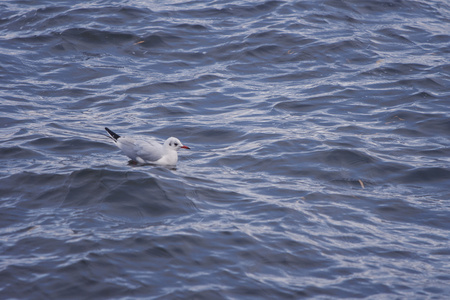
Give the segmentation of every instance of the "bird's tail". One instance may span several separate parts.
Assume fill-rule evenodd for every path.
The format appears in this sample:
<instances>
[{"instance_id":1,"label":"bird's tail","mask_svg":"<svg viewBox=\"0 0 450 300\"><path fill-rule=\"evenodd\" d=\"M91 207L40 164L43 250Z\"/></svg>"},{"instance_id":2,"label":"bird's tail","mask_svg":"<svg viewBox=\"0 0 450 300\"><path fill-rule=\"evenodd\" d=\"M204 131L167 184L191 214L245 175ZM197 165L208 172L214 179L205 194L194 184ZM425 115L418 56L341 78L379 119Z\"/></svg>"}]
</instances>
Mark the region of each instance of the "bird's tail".
<instances>
[{"instance_id":1,"label":"bird's tail","mask_svg":"<svg viewBox=\"0 0 450 300\"><path fill-rule=\"evenodd\" d=\"M110 128L105 127L105 129L114 141L117 141L118 138L120 138L120 136L109 129Z\"/></svg>"}]
</instances>

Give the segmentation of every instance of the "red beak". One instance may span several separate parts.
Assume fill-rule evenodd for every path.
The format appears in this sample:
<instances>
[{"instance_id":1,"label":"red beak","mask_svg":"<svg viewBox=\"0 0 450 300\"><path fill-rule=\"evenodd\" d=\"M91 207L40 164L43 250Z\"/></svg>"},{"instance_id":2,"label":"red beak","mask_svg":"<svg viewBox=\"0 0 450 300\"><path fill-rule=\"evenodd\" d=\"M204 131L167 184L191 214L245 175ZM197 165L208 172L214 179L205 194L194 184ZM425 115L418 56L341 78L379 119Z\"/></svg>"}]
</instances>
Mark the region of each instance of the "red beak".
<instances>
[{"instance_id":1,"label":"red beak","mask_svg":"<svg viewBox=\"0 0 450 300\"><path fill-rule=\"evenodd\" d=\"M191 149L187 146L184 145L179 148L189 149Z\"/></svg>"}]
</instances>

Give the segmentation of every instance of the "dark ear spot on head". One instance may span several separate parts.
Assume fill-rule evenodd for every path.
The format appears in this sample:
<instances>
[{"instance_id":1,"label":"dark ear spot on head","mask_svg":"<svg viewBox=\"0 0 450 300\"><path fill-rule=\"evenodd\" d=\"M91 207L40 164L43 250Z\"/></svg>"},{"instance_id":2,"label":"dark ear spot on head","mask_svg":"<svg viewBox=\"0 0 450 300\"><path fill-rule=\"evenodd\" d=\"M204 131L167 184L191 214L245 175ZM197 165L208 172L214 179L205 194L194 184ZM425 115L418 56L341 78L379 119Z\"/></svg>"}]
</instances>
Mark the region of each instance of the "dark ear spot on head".
<instances>
[{"instance_id":1,"label":"dark ear spot on head","mask_svg":"<svg viewBox=\"0 0 450 300\"><path fill-rule=\"evenodd\" d=\"M169 146L172 146L172 142L171 143L170 141Z\"/></svg>"}]
</instances>

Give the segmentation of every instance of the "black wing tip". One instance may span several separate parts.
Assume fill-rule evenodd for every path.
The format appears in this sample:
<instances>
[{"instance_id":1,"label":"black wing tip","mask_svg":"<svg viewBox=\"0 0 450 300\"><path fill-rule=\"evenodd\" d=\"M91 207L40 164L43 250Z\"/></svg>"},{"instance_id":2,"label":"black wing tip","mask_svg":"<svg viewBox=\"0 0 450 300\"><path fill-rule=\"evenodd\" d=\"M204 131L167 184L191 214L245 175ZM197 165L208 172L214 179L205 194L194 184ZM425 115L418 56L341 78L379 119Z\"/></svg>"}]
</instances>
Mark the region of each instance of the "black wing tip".
<instances>
[{"instance_id":1,"label":"black wing tip","mask_svg":"<svg viewBox=\"0 0 450 300\"><path fill-rule=\"evenodd\" d=\"M111 130L107 127L105 127L105 129L111 137L115 140L118 140L116 139L120 138L120 136Z\"/></svg>"}]
</instances>

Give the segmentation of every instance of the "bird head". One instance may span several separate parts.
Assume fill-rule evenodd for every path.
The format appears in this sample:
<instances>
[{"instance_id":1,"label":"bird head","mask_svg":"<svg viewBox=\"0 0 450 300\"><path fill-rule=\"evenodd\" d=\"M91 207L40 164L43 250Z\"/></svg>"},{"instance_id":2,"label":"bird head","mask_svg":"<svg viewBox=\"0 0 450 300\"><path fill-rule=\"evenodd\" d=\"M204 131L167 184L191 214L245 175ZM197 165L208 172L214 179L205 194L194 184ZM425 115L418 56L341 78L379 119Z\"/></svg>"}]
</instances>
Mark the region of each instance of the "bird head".
<instances>
[{"instance_id":1,"label":"bird head","mask_svg":"<svg viewBox=\"0 0 450 300\"><path fill-rule=\"evenodd\" d=\"M174 137L171 137L167 139L164 144L164 147L167 147L176 151L180 149L181 148L186 149L190 149L190 148L182 144L179 139Z\"/></svg>"}]
</instances>

